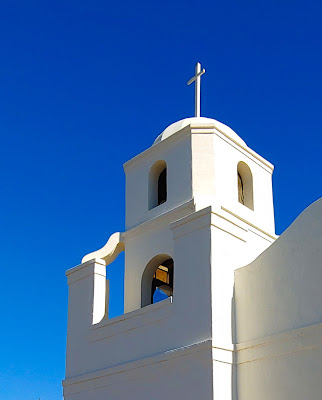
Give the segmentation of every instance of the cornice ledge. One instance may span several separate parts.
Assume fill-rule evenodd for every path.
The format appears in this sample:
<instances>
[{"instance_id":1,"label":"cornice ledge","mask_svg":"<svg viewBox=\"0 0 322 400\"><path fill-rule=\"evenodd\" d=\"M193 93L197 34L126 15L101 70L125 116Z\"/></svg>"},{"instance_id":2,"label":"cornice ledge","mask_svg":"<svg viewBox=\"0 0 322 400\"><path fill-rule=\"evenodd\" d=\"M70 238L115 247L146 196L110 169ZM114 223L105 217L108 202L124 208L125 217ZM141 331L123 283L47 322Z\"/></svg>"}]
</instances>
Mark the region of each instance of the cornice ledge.
<instances>
[{"instance_id":1,"label":"cornice ledge","mask_svg":"<svg viewBox=\"0 0 322 400\"><path fill-rule=\"evenodd\" d=\"M177 217L181 219L184 215L183 213L186 211L191 211L185 215L189 215L195 211L195 203L193 198L187 202L160 215L154 218L144 222L130 229L123 233L123 238L126 240L131 238L136 235L138 235L143 231L151 229L160 223L161 219L165 223L173 220L175 214L181 214Z\"/></svg>"},{"instance_id":2,"label":"cornice ledge","mask_svg":"<svg viewBox=\"0 0 322 400\"><path fill-rule=\"evenodd\" d=\"M246 152L254 158L261 163L268 169L270 173L272 173L274 169L274 165L272 164L257 153L246 145L247 144L244 145L238 142L221 130L216 126L214 130L214 133L219 137L223 139L222 136L224 136L224 139L229 139L229 140L234 147L239 147L245 152Z\"/></svg>"},{"instance_id":3,"label":"cornice ledge","mask_svg":"<svg viewBox=\"0 0 322 400\"><path fill-rule=\"evenodd\" d=\"M146 357L142 359L128 362L97 371L69 378L62 381L64 389L64 394L74 394L86 389L79 386L85 386L87 391L88 390L105 386L109 384L113 384L113 382L106 383L108 379L116 374L125 374L139 368L145 368L157 363L170 361L176 358L185 356L192 353L211 349L211 339L209 339L204 341L185 346L179 348L171 349L161 353Z\"/></svg>"},{"instance_id":4,"label":"cornice ledge","mask_svg":"<svg viewBox=\"0 0 322 400\"><path fill-rule=\"evenodd\" d=\"M242 342L236 344L236 350L238 351L261 346L268 345L274 343L285 341L299 337L303 337L309 335L313 333L319 333L321 342L322 342L322 323L318 323L316 324L310 325L293 329L288 331L270 335L263 337L250 340Z\"/></svg>"},{"instance_id":5,"label":"cornice ledge","mask_svg":"<svg viewBox=\"0 0 322 400\"><path fill-rule=\"evenodd\" d=\"M241 343L235 344L233 349L227 349L220 347L216 347L213 343L212 347L213 351L213 361L221 362L232 365L240 365L246 363L254 362L258 360L264 361L263 360L290 354L296 353L300 351L311 350L320 347L322 344L322 323L318 323L310 326L299 328L286 332L248 341Z\"/></svg>"},{"instance_id":6,"label":"cornice ledge","mask_svg":"<svg viewBox=\"0 0 322 400\"><path fill-rule=\"evenodd\" d=\"M148 157L158 151L165 149L189 134L215 134L222 139L229 143L235 147L239 147L242 151L247 153L256 160L255 162L260 162L265 168L268 172L272 173L274 169L274 165L272 164L257 153L246 145L240 143L232 138L226 133L221 130L213 123L191 123L165 139L156 144L155 144L150 147L123 164L124 171L133 164L143 159Z\"/></svg>"},{"instance_id":7,"label":"cornice ledge","mask_svg":"<svg viewBox=\"0 0 322 400\"><path fill-rule=\"evenodd\" d=\"M171 224L171 229L175 229L180 226L185 224L195 219L197 219L205 215L210 215L212 212L212 206L209 206L204 208L186 216L176 221Z\"/></svg>"},{"instance_id":8,"label":"cornice ledge","mask_svg":"<svg viewBox=\"0 0 322 400\"><path fill-rule=\"evenodd\" d=\"M104 339L130 331L137 328L139 329L143 326L161 319L163 311L168 310L173 302L172 296L157 303L146 306L110 319L104 319L91 327L89 341L96 341ZM145 319L143 323L141 317ZM162 316L165 317L167 313ZM138 319L140 322L136 322Z\"/></svg>"},{"instance_id":9,"label":"cornice ledge","mask_svg":"<svg viewBox=\"0 0 322 400\"><path fill-rule=\"evenodd\" d=\"M318 323L309 326L297 328L289 331L268 336L236 344L237 356L237 364L241 364L265 359L312 349L317 348L322 346L322 323Z\"/></svg>"},{"instance_id":10,"label":"cornice ledge","mask_svg":"<svg viewBox=\"0 0 322 400\"><path fill-rule=\"evenodd\" d=\"M258 231L265 235L267 237L274 240L275 241L278 237L277 235L273 235L263 230L257 226L246 220L233 212L222 206L221 205L221 210L225 211L226 212L244 223L245 224ZM273 241L271 240L270 240L271 242Z\"/></svg>"},{"instance_id":11,"label":"cornice ledge","mask_svg":"<svg viewBox=\"0 0 322 400\"><path fill-rule=\"evenodd\" d=\"M97 258L93 258L93 259L69 269L65 272L68 282L68 284L72 284L81 279L83 279L94 274L103 275L101 276L106 276L106 265L104 261L104 260Z\"/></svg>"}]
</instances>

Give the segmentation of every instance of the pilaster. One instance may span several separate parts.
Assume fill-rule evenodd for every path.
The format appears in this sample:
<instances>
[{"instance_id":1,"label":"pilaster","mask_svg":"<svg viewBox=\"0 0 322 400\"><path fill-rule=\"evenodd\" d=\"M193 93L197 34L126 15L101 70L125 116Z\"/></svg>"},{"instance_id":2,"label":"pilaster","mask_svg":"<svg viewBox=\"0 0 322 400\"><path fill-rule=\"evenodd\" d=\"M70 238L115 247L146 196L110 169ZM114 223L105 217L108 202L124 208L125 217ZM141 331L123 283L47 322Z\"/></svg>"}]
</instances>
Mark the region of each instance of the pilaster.
<instances>
[{"instance_id":1,"label":"pilaster","mask_svg":"<svg viewBox=\"0 0 322 400\"><path fill-rule=\"evenodd\" d=\"M106 271L105 262L100 259L94 259L68 270L66 274L69 288L68 311L67 357L66 376L73 376L78 372L80 365L86 365L86 360L84 356L86 353L86 349L89 345L87 336L91 326L101 321L106 316L108 293L108 284L106 278Z\"/></svg>"}]
</instances>

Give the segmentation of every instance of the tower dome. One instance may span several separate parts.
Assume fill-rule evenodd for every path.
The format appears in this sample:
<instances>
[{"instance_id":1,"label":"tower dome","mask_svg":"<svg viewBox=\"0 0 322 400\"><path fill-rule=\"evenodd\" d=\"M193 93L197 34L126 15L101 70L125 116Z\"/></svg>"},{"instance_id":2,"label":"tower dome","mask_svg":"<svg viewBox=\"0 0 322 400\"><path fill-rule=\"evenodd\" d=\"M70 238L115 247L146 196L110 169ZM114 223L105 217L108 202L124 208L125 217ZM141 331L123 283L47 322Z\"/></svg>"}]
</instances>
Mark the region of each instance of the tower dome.
<instances>
[{"instance_id":1,"label":"tower dome","mask_svg":"<svg viewBox=\"0 0 322 400\"><path fill-rule=\"evenodd\" d=\"M197 124L210 125L215 127L219 131L234 141L243 146L246 146L246 144L231 128L224 124L214 119L205 117L189 117L191 118L186 118L173 123L166 128L155 140L153 144L154 145L171 136L185 127L191 124Z\"/></svg>"}]
</instances>

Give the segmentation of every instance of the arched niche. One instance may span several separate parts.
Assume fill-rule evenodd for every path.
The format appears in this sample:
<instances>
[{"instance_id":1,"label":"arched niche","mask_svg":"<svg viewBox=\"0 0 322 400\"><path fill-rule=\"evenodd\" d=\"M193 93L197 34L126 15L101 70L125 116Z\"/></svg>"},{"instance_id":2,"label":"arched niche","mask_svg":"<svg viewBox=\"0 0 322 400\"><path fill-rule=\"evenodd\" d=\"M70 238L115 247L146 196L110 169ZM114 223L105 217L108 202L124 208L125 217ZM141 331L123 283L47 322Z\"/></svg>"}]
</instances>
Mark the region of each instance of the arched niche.
<instances>
[{"instance_id":1,"label":"arched niche","mask_svg":"<svg viewBox=\"0 0 322 400\"><path fill-rule=\"evenodd\" d=\"M148 198L149 210L163 203L167 200L167 166L165 161L159 160L152 166L149 172L149 200Z\"/></svg>"},{"instance_id":2,"label":"arched niche","mask_svg":"<svg viewBox=\"0 0 322 400\"><path fill-rule=\"evenodd\" d=\"M143 307L168 297L172 296L173 292L174 263L172 258L166 254L159 254L151 259L147 265L143 273L141 283L141 307ZM156 290L158 290L160 295L159 298L155 298Z\"/></svg>"},{"instance_id":3,"label":"arched niche","mask_svg":"<svg viewBox=\"0 0 322 400\"><path fill-rule=\"evenodd\" d=\"M242 204L249 208L249 209L254 210L253 191L253 177L250 169L248 165L244 162L240 160L237 167L237 174L238 196L238 201Z\"/></svg>"}]
</instances>

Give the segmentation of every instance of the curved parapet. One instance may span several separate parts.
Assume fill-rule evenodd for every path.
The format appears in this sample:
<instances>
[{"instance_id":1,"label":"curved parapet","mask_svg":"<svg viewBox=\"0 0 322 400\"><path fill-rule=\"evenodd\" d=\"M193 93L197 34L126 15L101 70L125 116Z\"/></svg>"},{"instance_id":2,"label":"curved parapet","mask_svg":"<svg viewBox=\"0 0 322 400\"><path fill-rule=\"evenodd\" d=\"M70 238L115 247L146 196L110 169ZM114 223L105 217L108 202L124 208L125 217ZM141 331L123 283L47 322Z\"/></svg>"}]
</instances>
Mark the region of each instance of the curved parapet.
<instances>
[{"instance_id":1,"label":"curved parapet","mask_svg":"<svg viewBox=\"0 0 322 400\"><path fill-rule=\"evenodd\" d=\"M83 263L96 258L101 259L105 261L106 265L108 265L114 261L121 252L125 250L125 246L124 242L123 233L119 232L115 232L117 233L112 234L105 245L100 249L94 252L90 253L83 257L82 262Z\"/></svg>"},{"instance_id":2,"label":"curved parapet","mask_svg":"<svg viewBox=\"0 0 322 400\"><path fill-rule=\"evenodd\" d=\"M245 342L278 334L313 325L322 323L322 263L322 197L301 213L283 234L265 251L254 261L248 265L235 271L235 293L237 338L238 342Z\"/></svg>"}]
</instances>

